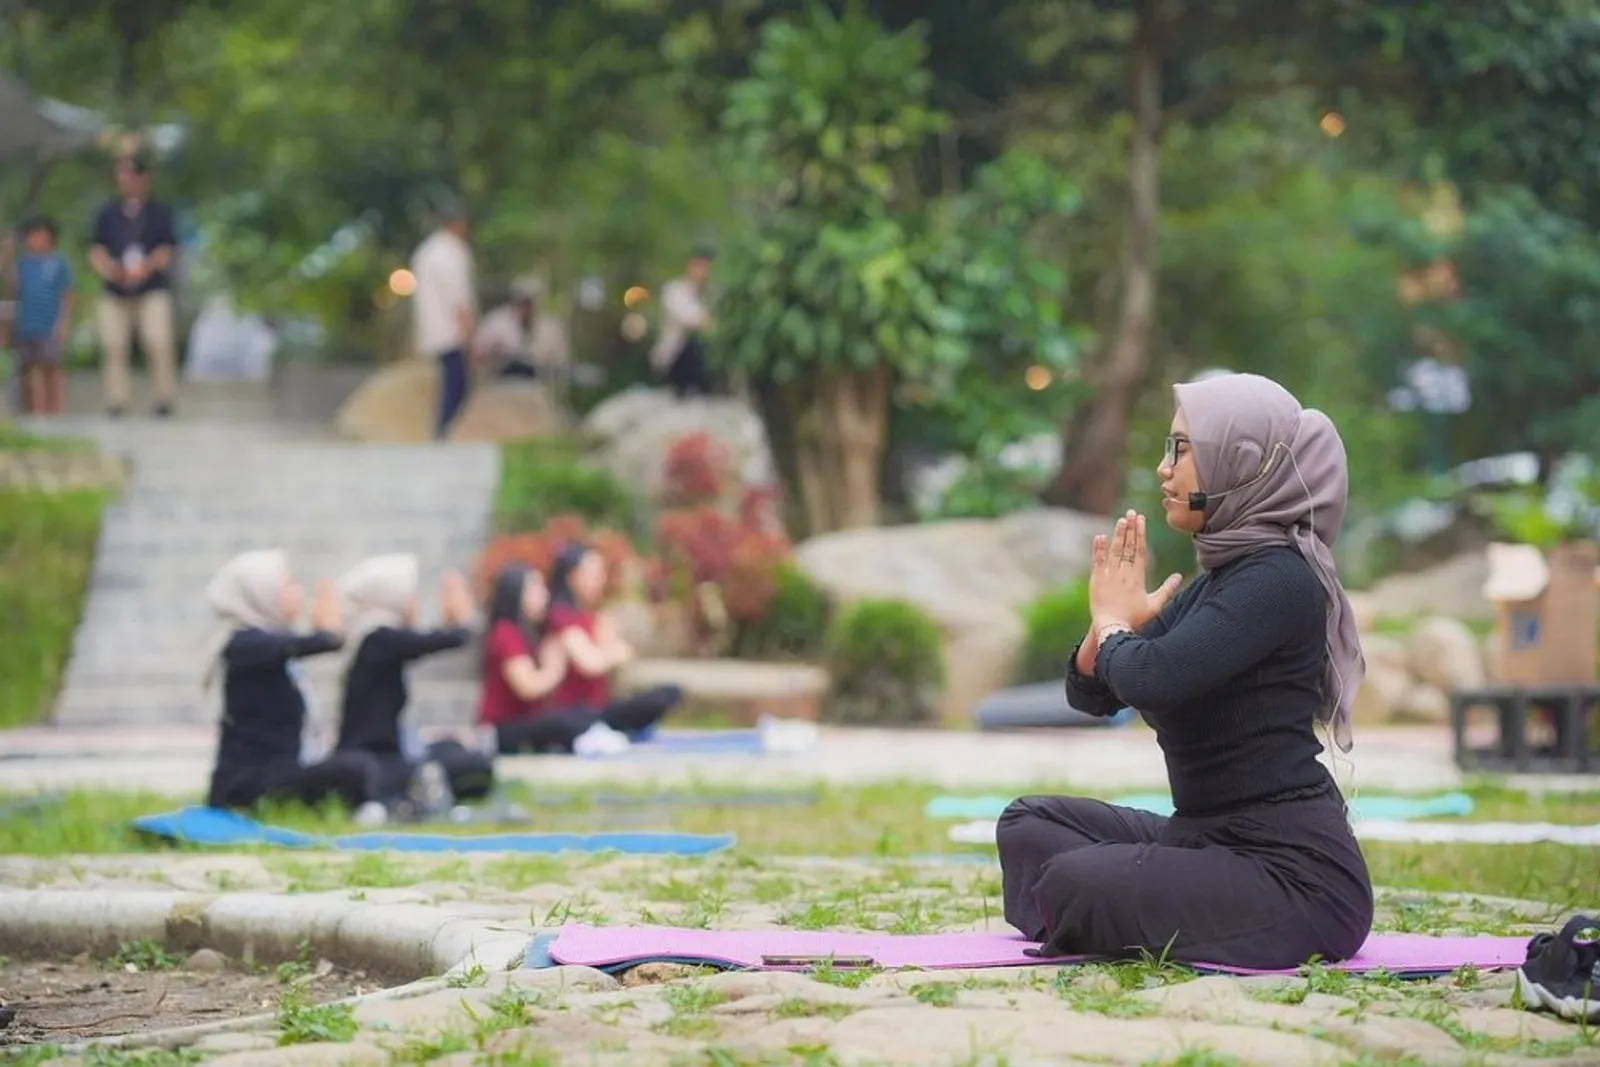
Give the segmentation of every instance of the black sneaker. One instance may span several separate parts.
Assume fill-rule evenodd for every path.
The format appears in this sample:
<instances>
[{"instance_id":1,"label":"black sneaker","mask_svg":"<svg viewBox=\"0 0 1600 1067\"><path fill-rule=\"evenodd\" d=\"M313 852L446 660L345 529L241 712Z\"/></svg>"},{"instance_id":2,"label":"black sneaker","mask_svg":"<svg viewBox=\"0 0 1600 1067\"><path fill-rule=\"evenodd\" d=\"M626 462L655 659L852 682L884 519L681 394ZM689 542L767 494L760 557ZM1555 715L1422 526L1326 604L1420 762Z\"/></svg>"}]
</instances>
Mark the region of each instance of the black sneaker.
<instances>
[{"instance_id":1,"label":"black sneaker","mask_svg":"<svg viewBox=\"0 0 1600 1067\"><path fill-rule=\"evenodd\" d=\"M1558 934L1539 934L1530 940L1526 960L1517 973L1521 1005L1530 1010L1547 1010L1569 1021L1600 1022L1600 923L1591 917L1579 915L1569 920Z\"/></svg>"}]
</instances>

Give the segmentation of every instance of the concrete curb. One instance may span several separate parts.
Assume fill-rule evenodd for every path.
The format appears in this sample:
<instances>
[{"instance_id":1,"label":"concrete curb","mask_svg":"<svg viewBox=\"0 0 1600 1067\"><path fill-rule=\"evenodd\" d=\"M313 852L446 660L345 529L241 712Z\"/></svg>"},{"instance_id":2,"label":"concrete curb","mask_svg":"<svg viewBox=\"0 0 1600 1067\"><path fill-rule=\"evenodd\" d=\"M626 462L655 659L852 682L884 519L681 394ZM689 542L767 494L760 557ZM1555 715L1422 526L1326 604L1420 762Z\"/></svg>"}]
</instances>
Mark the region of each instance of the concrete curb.
<instances>
[{"instance_id":1,"label":"concrete curb","mask_svg":"<svg viewBox=\"0 0 1600 1067\"><path fill-rule=\"evenodd\" d=\"M406 984L349 999L346 1003L414 996L441 987L447 979L477 968L490 972L521 969L534 932L487 920L465 918L438 907L252 893L208 895L167 891L109 890L0 890L0 953L35 958L86 952L102 957L115 953L124 942L147 940L186 954L206 947L247 962L275 963L298 959L304 945L338 965L368 970L404 980ZM272 1022L271 1014L89 1041L82 1045L175 1046L211 1033L262 1028Z\"/></svg>"}]
</instances>

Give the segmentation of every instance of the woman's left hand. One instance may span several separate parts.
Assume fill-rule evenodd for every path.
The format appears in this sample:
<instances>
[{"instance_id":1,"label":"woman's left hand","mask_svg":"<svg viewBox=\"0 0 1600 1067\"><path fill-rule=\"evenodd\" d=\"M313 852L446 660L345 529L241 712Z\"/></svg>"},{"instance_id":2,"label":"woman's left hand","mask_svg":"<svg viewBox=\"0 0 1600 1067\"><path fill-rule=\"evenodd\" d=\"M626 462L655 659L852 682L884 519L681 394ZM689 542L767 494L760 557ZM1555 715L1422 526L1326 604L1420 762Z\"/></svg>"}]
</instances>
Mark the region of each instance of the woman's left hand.
<instances>
[{"instance_id":1,"label":"woman's left hand","mask_svg":"<svg viewBox=\"0 0 1600 1067\"><path fill-rule=\"evenodd\" d=\"M1090 610L1096 627L1115 621L1130 625L1147 612L1147 595L1145 585L1144 517L1130 510L1116 525L1109 544L1105 544L1104 534L1097 537L1089 583Z\"/></svg>"}]
</instances>

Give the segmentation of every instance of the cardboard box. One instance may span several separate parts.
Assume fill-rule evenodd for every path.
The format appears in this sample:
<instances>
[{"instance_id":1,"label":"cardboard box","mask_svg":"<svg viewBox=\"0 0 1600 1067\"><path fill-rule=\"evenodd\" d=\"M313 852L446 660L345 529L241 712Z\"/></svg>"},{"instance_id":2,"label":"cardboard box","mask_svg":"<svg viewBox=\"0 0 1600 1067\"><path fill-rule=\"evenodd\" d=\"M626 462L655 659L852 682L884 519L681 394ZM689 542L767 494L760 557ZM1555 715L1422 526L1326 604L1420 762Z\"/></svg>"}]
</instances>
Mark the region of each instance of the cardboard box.
<instances>
[{"instance_id":1,"label":"cardboard box","mask_svg":"<svg viewBox=\"0 0 1600 1067\"><path fill-rule=\"evenodd\" d=\"M1496 607L1495 637L1498 653L1497 681L1523 685L1563 684L1592 685L1597 682L1600 638L1600 590L1595 577L1600 564L1600 544L1584 541L1557 545L1547 556L1534 546L1515 544L1491 544L1488 549L1489 577L1482 592Z\"/></svg>"}]
</instances>

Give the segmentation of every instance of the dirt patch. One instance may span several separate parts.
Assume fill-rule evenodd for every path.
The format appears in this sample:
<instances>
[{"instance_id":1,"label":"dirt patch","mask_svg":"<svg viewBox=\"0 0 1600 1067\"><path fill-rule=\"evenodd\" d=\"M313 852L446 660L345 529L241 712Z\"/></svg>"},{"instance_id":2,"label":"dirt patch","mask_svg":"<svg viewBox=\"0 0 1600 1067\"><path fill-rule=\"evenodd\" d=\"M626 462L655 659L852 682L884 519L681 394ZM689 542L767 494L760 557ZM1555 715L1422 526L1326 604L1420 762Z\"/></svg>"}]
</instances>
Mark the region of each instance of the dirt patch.
<instances>
[{"instance_id":1,"label":"dirt patch","mask_svg":"<svg viewBox=\"0 0 1600 1067\"><path fill-rule=\"evenodd\" d=\"M206 950L189 958L159 959L154 966L116 961L98 962L82 956L69 961L0 961L0 1048L21 1045L51 1044L227 1020L274 1011L285 993L302 993L312 1003L324 1003L391 985L363 972L342 970L323 960L274 968L250 968Z\"/></svg>"}]
</instances>

